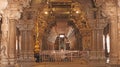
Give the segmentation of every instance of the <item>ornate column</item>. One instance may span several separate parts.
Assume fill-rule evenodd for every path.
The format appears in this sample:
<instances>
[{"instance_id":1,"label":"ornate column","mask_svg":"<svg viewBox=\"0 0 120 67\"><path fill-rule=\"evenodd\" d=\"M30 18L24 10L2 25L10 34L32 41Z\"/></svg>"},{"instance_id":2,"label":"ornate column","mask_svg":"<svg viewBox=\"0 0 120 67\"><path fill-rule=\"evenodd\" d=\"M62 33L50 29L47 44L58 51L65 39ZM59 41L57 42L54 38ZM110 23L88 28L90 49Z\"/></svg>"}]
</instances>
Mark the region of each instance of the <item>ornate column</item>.
<instances>
[{"instance_id":1,"label":"ornate column","mask_svg":"<svg viewBox=\"0 0 120 67\"><path fill-rule=\"evenodd\" d=\"M1 56L0 54L1 58L0 62L1 60L1 64L8 64L8 58L7 60L8 55L7 57L7 52L8 38L8 26L7 19L4 14L4 17L3 14L3 10L7 7L8 3L8 1L6 0L0 0L0 5L1 3L0 9L0 13L1 15L0 20L2 17L1 23L2 23L1 27L2 35L0 47L0 52Z\"/></svg>"},{"instance_id":2,"label":"ornate column","mask_svg":"<svg viewBox=\"0 0 120 67\"><path fill-rule=\"evenodd\" d=\"M16 25L17 21L14 19L9 19L9 41L8 50L8 54L9 58L8 56L10 63L11 64L15 64L16 59L15 61L16 57Z\"/></svg>"},{"instance_id":3,"label":"ornate column","mask_svg":"<svg viewBox=\"0 0 120 67\"><path fill-rule=\"evenodd\" d=\"M21 47L20 49L22 49L18 52L20 52L20 58L19 59L24 61L32 61L30 60L34 61L32 60L34 55L33 52L34 47L33 44L34 46L33 41L32 31L33 25L23 23L21 24L22 25L18 24L20 31L21 41L21 45L20 43ZM23 22L24 22L24 21L23 20ZM26 60L26 59L27 59L28 60Z\"/></svg>"},{"instance_id":4,"label":"ornate column","mask_svg":"<svg viewBox=\"0 0 120 67\"><path fill-rule=\"evenodd\" d=\"M19 54L21 59L19 60L24 59L24 55L25 45L25 37L24 30L21 30L20 28L20 32L21 40L20 38L21 42L20 47L21 45L20 49L22 50L18 51L21 53Z\"/></svg>"},{"instance_id":5,"label":"ornate column","mask_svg":"<svg viewBox=\"0 0 120 67\"><path fill-rule=\"evenodd\" d=\"M118 8L117 6L118 13L117 11L118 15L118 33L119 39L118 37L119 41L118 39L119 45L119 47L120 47L120 0L118 0ZM120 51L119 52L119 65L120 63ZM120 49L120 48L118 48L119 51Z\"/></svg>"},{"instance_id":6,"label":"ornate column","mask_svg":"<svg viewBox=\"0 0 120 67\"><path fill-rule=\"evenodd\" d=\"M25 50L26 54L26 58L31 61L31 60L34 61L32 60L34 57L34 53L33 52L34 46L33 39L32 32L30 29L26 30L26 35L25 33L26 37L25 43L26 42L25 44L26 46Z\"/></svg>"},{"instance_id":7,"label":"ornate column","mask_svg":"<svg viewBox=\"0 0 120 67\"><path fill-rule=\"evenodd\" d=\"M2 33L1 46L1 64L8 64L9 63L8 58L8 19L4 14L3 16L3 20L2 23L3 21L1 28Z\"/></svg>"},{"instance_id":8,"label":"ornate column","mask_svg":"<svg viewBox=\"0 0 120 67\"><path fill-rule=\"evenodd\" d=\"M110 63L111 65L118 64L118 50L119 52L118 47L119 49L118 42L118 18L117 14L118 16L117 11L117 6L116 2L117 0L112 1L114 2L110 1L112 2L107 1L109 2L106 4L107 9L106 7L107 12L106 10L107 13L105 13L109 15L110 27Z\"/></svg>"},{"instance_id":9,"label":"ornate column","mask_svg":"<svg viewBox=\"0 0 120 67\"><path fill-rule=\"evenodd\" d=\"M110 35L109 33L110 37L110 64L113 65L118 64L118 50L119 52L118 48L119 50L118 41L118 12L117 5L118 7L117 0L106 0L102 8L102 10L104 14L105 16L106 14L106 19L109 21L107 21L110 25Z\"/></svg>"},{"instance_id":10,"label":"ornate column","mask_svg":"<svg viewBox=\"0 0 120 67\"><path fill-rule=\"evenodd\" d=\"M118 47L119 49L118 45L117 32L118 34L117 27L117 21L114 19L116 19L114 15L114 18L111 22L111 31L110 29L111 33L110 36L112 37L110 38L111 40L110 44L111 43L110 49L111 47L110 52L110 60L111 64L117 64L118 58Z\"/></svg>"},{"instance_id":11,"label":"ornate column","mask_svg":"<svg viewBox=\"0 0 120 67\"><path fill-rule=\"evenodd\" d=\"M3 15L3 20L1 28L2 32L2 36L1 47L0 45L1 49L1 64L5 64L5 65L9 64L14 65L16 60L16 25L17 21L20 17L22 7L26 7L30 5L29 4L31 0L23 0L25 1L19 0L8 0L10 1L6 0L0 0L0 5L1 3L0 9L0 13L4 14ZM8 3L8 5L7 9L3 11L3 9L5 9L7 5Z\"/></svg>"},{"instance_id":12,"label":"ornate column","mask_svg":"<svg viewBox=\"0 0 120 67\"><path fill-rule=\"evenodd\" d=\"M2 40L1 45L2 43L1 47L2 51L1 53L2 57L1 60L1 64L6 64L15 65L16 59L16 25L17 21L20 17L20 12L16 10L18 9L14 10L14 7L13 9L11 8L12 9L7 9L4 11L5 13L3 16L2 31Z\"/></svg>"}]
</instances>

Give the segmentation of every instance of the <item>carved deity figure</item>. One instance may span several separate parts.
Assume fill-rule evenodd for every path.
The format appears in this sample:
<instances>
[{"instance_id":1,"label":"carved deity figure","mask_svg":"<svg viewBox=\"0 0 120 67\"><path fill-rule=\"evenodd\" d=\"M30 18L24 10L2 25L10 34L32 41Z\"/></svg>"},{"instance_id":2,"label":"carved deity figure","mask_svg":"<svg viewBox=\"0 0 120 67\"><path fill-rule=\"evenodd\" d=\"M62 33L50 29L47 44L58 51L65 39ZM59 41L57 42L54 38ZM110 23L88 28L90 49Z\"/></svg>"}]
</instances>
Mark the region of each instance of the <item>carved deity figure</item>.
<instances>
[{"instance_id":1,"label":"carved deity figure","mask_svg":"<svg viewBox=\"0 0 120 67\"><path fill-rule=\"evenodd\" d=\"M1 53L1 56L7 56L6 50L7 50L5 45L1 46L1 51L0 49Z\"/></svg>"},{"instance_id":2,"label":"carved deity figure","mask_svg":"<svg viewBox=\"0 0 120 67\"><path fill-rule=\"evenodd\" d=\"M8 32L3 32L2 36L1 45L1 51L0 49L1 53L1 56L7 56L7 43L8 45L7 41L8 43L7 39L8 37L7 36Z\"/></svg>"}]
</instances>

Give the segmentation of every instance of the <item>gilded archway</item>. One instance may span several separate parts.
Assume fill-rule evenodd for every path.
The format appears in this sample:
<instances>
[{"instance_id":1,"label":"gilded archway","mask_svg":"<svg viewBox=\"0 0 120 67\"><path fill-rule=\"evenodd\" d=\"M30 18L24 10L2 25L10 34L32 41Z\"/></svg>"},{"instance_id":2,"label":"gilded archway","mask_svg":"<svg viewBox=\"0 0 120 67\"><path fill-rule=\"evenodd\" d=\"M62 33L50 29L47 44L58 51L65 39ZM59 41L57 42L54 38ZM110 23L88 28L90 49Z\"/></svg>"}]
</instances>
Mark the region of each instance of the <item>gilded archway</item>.
<instances>
[{"instance_id":1,"label":"gilded archway","mask_svg":"<svg viewBox=\"0 0 120 67\"><path fill-rule=\"evenodd\" d=\"M69 15L70 15L69 17L69 21L73 22L74 23L76 27L79 31L82 37L82 40L83 50L90 50L90 46L92 43L91 38L92 38L91 34L92 36L91 31L92 31L90 27L89 26L87 18L85 15L85 13L81 8L80 2L79 4L78 2L72 3L71 1L71 11ZM55 16L52 15L51 8L49 4L46 4L43 9L44 10L40 11L38 10L37 18L36 20L34 29L35 29L36 40L35 45L35 52L39 52L41 49L42 43L42 39L45 31L50 23L48 22L51 22L55 20Z\"/></svg>"}]
</instances>

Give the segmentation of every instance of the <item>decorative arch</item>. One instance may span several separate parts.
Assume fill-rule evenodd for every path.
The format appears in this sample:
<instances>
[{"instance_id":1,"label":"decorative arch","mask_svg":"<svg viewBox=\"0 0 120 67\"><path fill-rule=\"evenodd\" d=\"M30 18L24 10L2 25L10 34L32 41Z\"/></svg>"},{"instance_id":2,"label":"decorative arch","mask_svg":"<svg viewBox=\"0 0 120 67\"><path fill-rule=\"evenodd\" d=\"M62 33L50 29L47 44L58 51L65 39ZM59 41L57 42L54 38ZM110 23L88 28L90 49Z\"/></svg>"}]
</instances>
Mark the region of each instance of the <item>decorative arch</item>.
<instances>
[{"instance_id":1,"label":"decorative arch","mask_svg":"<svg viewBox=\"0 0 120 67\"><path fill-rule=\"evenodd\" d=\"M70 21L72 21L75 25L79 32L80 32L82 40L81 39L83 46L82 45L84 51L85 50L90 50L90 47L91 41L90 41L92 36L91 35L91 30L92 32L91 28L90 28L86 17L85 14L80 8L81 7L79 3L77 3L77 6L76 3L75 3L73 4L72 5L72 9L73 11L71 13L72 16L70 16ZM50 23L48 23L54 21L54 16L51 16L49 19L48 16L50 16L44 13L45 10L49 11L49 9L48 5L45 5L42 11L38 11L37 16L37 18L35 23L35 27L34 30L35 28L36 39L35 46L35 50L33 51L37 52L38 50L38 53L41 49L42 43L42 39L44 35L46 30L49 26ZM77 11L79 12L74 12ZM75 4L76 6L74 6ZM78 10L75 10L76 9Z\"/></svg>"}]
</instances>

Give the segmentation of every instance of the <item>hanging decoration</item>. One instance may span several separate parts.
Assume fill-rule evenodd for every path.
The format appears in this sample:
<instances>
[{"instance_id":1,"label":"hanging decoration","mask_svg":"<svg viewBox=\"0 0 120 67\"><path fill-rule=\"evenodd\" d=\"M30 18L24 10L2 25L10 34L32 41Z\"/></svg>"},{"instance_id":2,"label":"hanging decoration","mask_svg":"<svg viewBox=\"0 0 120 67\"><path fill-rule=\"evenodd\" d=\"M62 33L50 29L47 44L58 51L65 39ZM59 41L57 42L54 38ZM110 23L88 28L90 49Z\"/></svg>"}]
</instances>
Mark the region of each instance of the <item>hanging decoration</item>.
<instances>
[{"instance_id":1,"label":"hanging decoration","mask_svg":"<svg viewBox=\"0 0 120 67\"><path fill-rule=\"evenodd\" d=\"M36 34L35 43L34 52L35 54L39 53L40 49L39 42L39 29L38 20L35 25L35 30Z\"/></svg>"}]
</instances>

